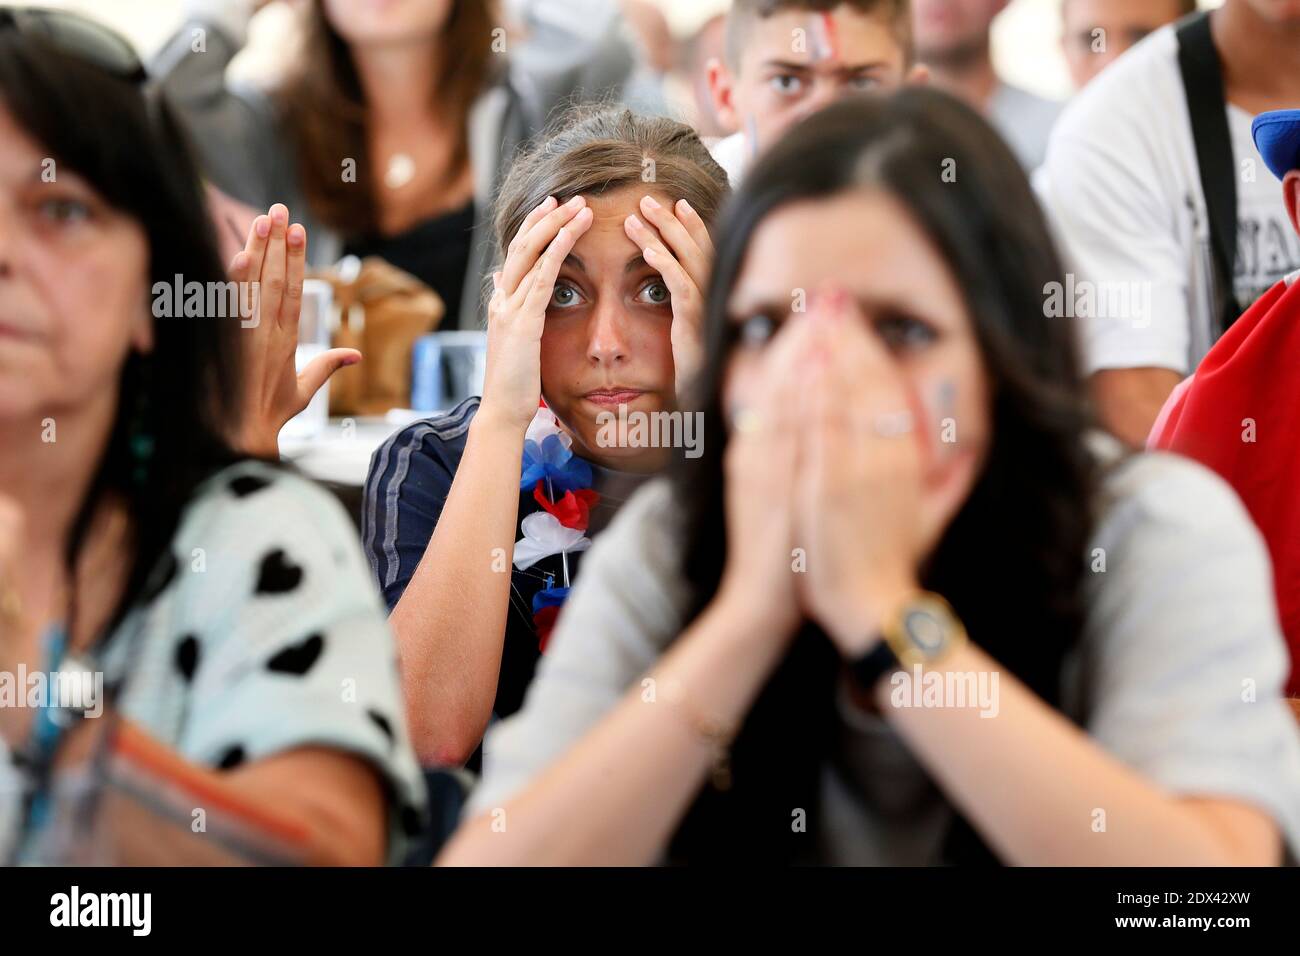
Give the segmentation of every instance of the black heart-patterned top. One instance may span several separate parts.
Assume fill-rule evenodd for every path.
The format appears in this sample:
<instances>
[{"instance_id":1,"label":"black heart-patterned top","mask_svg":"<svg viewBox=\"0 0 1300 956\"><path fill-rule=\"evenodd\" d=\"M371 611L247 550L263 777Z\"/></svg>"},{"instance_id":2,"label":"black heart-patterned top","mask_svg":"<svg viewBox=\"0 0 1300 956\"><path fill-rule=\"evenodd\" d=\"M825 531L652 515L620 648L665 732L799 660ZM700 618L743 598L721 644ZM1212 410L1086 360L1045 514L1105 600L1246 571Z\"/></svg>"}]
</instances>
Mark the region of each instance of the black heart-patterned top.
<instances>
[{"instance_id":1,"label":"black heart-patterned top","mask_svg":"<svg viewBox=\"0 0 1300 956\"><path fill-rule=\"evenodd\" d=\"M395 642L351 523L333 496L301 477L261 462L245 461L224 470L202 485L186 509L168 555L156 571L145 600L106 642L94 669L103 671L105 688L118 688L117 708L149 735L196 764L225 769L301 746L334 748L366 760L382 778L389 803L388 861L399 863L422 832L427 809L424 784L409 741L400 691Z\"/></svg>"}]
</instances>

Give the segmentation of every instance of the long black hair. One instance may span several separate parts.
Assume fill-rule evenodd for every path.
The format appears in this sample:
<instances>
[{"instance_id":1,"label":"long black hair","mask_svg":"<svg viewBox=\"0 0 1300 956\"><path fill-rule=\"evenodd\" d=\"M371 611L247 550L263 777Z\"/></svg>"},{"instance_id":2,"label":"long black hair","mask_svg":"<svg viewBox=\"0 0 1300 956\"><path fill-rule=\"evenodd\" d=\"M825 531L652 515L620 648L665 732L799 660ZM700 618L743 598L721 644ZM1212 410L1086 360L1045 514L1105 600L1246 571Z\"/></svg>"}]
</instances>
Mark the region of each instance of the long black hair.
<instances>
[{"instance_id":1,"label":"long black hair","mask_svg":"<svg viewBox=\"0 0 1300 956\"><path fill-rule=\"evenodd\" d=\"M964 295L991 385L992 439L987 461L970 494L920 573L922 585L948 598L974 641L1049 703L1058 703L1063 658L1082 632L1085 552L1093 521L1091 501L1098 477L1084 439L1090 420L1069 323L1044 317L1044 294L1064 274L1042 214L1013 154L978 114L945 93L909 88L889 98L863 97L838 103L800 123L754 166L722 216L707 309L707 365L698 384L708 441L702 457L676 459L673 477L682 512L682 572L693 593L693 617L714 597L727 558L723 474L726 434L721 398L721 380L736 335L724 311L755 231L772 212L791 202L829 197L860 188L883 190L904 205L946 262ZM747 717L732 752L733 789L702 792L673 840L672 856L682 861L811 859L821 776L842 731L833 705L842 663L823 632L806 624ZM953 862L995 862L974 831L960 819L949 835L944 855ZM791 826L797 808L807 812L808 835Z\"/></svg>"},{"instance_id":2,"label":"long black hair","mask_svg":"<svg viewBox=\"0 0 1300 956\"><path fill-rule=\"evenodd\" d=\"M209 283L226 281L199 174L180 126L156 88L138 80L125 79L31 35L0 29L0 99L19 125L63 168L73 170L87 181L110 206L137 221L146 233L150 251L149 289L159 282ZM154 319L152 353L132 353L122 368L118 406L111 434L67 545L66 561L72 569L95 507L108 496L120 497L128 510L132 539L125 587L102 635L110 634L134 605L144 602L167 580L166 565L176 566L168 548L186 503L206 476L235 458L225 438L240 411L236 350L240 316Z\"/></svg>"}]
</instances>

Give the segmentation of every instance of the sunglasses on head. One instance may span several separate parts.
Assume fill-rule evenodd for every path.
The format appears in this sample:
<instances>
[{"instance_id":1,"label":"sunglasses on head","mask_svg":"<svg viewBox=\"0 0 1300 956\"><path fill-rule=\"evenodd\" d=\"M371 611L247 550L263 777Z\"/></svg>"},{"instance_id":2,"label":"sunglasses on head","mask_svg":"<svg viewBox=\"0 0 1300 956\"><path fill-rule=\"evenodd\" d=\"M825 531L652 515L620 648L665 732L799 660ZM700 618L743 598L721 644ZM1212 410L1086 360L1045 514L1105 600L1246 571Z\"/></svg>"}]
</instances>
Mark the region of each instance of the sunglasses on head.
<instances>
[{"instance_id":1,"label":"sunglasses on head","mask_svg":"<svg viewBox=\"0 0 1300 956\"><path fill-rule=\"evenodd\" d=\"M76 57L121 79L137 83L147 80L147 72L131 44L117 32L91 19L66 11L20 7L0 7L0 32L11 29L23 37L39 40L63 53Z\"/></svg>"}]
</instances>

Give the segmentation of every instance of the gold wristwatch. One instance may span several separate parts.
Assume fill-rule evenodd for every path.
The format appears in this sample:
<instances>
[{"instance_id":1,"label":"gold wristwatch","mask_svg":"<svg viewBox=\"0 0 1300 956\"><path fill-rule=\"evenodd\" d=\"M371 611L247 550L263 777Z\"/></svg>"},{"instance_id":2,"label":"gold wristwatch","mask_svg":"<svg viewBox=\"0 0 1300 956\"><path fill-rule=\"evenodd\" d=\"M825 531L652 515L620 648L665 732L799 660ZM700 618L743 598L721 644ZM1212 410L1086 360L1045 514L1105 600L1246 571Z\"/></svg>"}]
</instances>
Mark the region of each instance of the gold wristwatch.
<instances>
[{"instance_id":1,"label":"gold wristwatch","mask_svg":"<svg viewBox=\"0 0 1300 956\"><path fill-rule=\"evenodd\" d=\"M900 602L883 620L880 631L880 639L872 650L849 663L849 669L856 684L863 690L870 691L883 676L899 669L910 670L916 666L932 666L966 643L967 635L963 625L947 601L937 593L920 591Z\"/></svg>"}]
</instances>

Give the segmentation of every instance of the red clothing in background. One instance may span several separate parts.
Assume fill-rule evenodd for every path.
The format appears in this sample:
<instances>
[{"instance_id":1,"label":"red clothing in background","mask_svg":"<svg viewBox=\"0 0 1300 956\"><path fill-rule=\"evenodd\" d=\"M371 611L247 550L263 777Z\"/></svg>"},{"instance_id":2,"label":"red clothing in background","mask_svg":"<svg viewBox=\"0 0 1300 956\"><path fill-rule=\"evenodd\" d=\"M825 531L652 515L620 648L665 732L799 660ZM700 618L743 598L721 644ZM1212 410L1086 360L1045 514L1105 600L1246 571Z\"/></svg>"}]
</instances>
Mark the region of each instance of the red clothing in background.
<instances>
[{"instance_id":1,"label":"red clothing in background","mask_svg":"<svg viewBox=\"0 0 1300 956\"><path fill-rule=\"evenodd\" d=\"M1275 589L1281 621L1293 661L1287 694L1300 697L1300 575L1300 280L1289 286L1283 280L1272 287L1234 323L1202 360L1193 377L1181 384L1169 398L1148 439L1148 447L1183 454L1214 470L1235 489L1267 542L1274 568Z\"/></svg>"}]
</instances>

